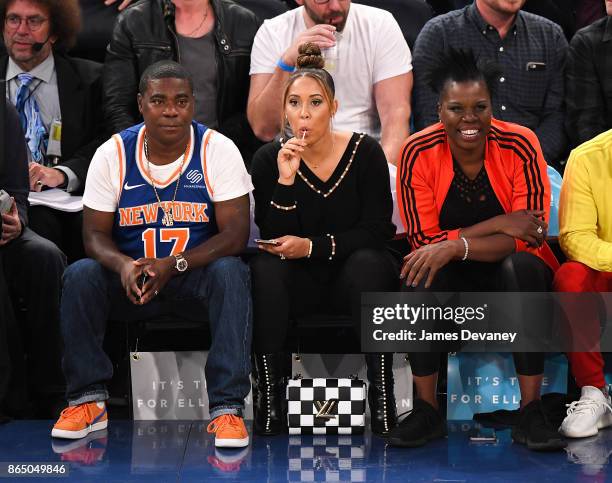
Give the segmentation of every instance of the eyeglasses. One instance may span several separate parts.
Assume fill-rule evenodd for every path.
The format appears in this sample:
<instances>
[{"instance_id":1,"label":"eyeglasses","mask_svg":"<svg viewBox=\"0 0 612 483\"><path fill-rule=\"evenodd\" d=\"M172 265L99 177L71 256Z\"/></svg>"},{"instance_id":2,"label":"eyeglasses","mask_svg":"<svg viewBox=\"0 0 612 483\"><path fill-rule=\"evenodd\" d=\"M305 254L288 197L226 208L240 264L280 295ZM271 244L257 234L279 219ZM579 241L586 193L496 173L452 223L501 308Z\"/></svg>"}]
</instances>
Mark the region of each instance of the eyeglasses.
<instances>
[{"instance_id":1,"label":"eyeglasses","mask_svg":"<svg viewBox=\"0 0 612 483\"><path fill-rule=\"evenodd\" d=\"M21 25L24 20L29 30L33 32L39 30L41 27L48 19L40 16L22 17L14 14L10 14L6 16L5 21L5 25L11 29L17 30Z\"/></svg>"}]
</instances>

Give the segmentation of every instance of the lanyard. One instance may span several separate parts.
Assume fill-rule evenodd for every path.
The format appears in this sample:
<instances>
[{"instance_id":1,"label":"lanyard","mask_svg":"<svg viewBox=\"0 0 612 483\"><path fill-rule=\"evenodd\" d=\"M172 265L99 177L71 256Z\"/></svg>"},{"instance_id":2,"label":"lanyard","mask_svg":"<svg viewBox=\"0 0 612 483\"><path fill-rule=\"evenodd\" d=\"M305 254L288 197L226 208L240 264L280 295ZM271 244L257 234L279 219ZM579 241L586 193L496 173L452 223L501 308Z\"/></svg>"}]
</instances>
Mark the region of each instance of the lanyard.
<instances>
[{"instance_id":1,"label":"lanyard","mask_svg":"<svg viewBox=\"0 0 612 483\"><path fill-rule=\"evenodd\" d=\"M43 82L44 81L40 79L36 79L37 83L36 84L33 88L28 87L28 94L24 101L24 103L28 101L32 95L33 95ZM17 85L18 77L14 77L13 79L15 83L16 88L15 95L15 105L17 101L17 94L21 86L22 85Z\"/></svg>"}]
</instances>

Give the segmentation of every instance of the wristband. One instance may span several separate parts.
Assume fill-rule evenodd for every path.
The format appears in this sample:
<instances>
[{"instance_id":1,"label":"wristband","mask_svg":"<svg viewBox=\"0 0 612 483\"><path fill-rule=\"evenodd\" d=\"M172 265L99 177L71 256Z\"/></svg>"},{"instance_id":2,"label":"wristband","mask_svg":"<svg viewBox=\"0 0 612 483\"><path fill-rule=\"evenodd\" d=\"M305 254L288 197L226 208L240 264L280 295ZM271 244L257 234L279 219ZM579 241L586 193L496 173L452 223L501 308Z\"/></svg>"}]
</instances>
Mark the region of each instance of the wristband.
<instances>
[{"instance_id":1,"label":"wristband","mask_svg":"<svg viewBox=\"0 0 612 483\"><path fill-rule=\"evenodd\" d=\"M313 243L311 239L308 239L309 243L309 247L307 257L305 258L311 258L313 246Z\"/></svg>"},{"instance_id":2,"label":"wristband","mask_svg":"<svg viewBox=\"0 0 612 483\"><path fill-rule=\"evenodd\" d=\"M282 70L289 73L293 73L295 69L295 67L291 66L288 65L283 62L282 59L279 59L276 65Z\"/></svg>"},{"instance_id":3,"label":"wristband","mask_svg":"<svg viewBox=\"0 0 612 483\"><path fill-rule=\"evenodd\" d=\"M462 242L463 241L465 249L464 255L461 260L464 261L466 261L469 253L469 245L467 240L465 237L461 237Z\"/></svg>"}]
</instances>

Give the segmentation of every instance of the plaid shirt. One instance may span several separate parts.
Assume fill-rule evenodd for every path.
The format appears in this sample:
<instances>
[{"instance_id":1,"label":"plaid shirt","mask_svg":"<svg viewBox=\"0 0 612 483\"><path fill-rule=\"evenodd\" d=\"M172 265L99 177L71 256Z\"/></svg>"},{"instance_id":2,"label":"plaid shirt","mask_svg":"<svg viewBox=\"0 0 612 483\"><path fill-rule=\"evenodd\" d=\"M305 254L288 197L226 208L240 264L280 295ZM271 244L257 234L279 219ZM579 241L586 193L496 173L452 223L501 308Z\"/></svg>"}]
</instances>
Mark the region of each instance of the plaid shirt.
<instances>
[{"instance_id":1,"label":"plaid shirt","mask_svg":"<svg viewBox=\"0 0 612 483\"><path fill-rule=\"evenodd\" d=\"M494 117L529 127L537 134L546 160L550 163L558 161L564 154L566 143L564 128L564 88L563 71L568 45L560 27L554 23L541 17L520 11L513 26L503 40L495 29L484 21L474 3L464 8L434 18L428 22L418 36L413 53L414 78L413 107L416 129L420 130L438 120L437 107L438 97L423 80L427 66L436 60L447 47L470 48L478 55L497 61L503 71L492 97Z\"/></svg>"},{"instance_id":2,"label":"plaid shirt","mask_svg":"<svg viewBox=\"0 0 612 483\"><path fill-rule=\"evenodd\" d=\"M573 147L589 140L601 133L612 128L612 17L606 17L585 28L578 31L571 41L567 60L566 73L566 104L567 108L566 127Z\"/></svg>"}]
</instances>

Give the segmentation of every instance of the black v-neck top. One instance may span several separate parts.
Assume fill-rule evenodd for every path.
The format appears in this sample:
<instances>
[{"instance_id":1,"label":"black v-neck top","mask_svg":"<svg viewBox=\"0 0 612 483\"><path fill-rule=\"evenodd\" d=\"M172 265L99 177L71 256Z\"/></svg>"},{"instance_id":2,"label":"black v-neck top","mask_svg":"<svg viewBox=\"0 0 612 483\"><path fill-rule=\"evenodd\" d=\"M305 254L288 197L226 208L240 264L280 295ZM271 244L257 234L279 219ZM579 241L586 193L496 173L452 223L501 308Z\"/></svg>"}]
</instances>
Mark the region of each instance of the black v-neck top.
<instances>
[{"instance_id":1,"label":"black v-neck top","mask_svg":"<svg viewBox=\"0 0 612 483\"><path fill-rule=\"evenodd\" d=\"M342 260L359 248L383 248L386 241L393 237L396 228L391 221L393 208L387 161L384 152L377 141L366 135L359 141L361 134L353 133L346 149L330 178L323 183L302 160L299 170L307 181L313 186L314 190L297 173L293 186L278 185L277 156L281 146L280 142L272 142L259 149L254 156L251 173L254 186L255 210L255 221L260 229L262 238L273 238L288 235L310 238L313 242L312 258L328 258L331 252L331 239L326 234L334 235L336 245L335 260ZM297 206L296 210L281 210L271 206L271 201L281 206ZM340 182L328 197L322 196ZM351 164L351 157L357 143L357 149Z\"/></svg>"},{"instance_id":2,"label":"black v-neck top","mask_svg":"<svg viewBox=\"0 0 612 483\"><path fill-rule=\"evenodd\" d=\"M464 173L456 161L453 161L454 176L440 213L439 218L440 230L451 230L468 227L505 213L503 208L495 194L486 171L484 165L474 180L470 180Z\"/></svg>"}]
</instances>

